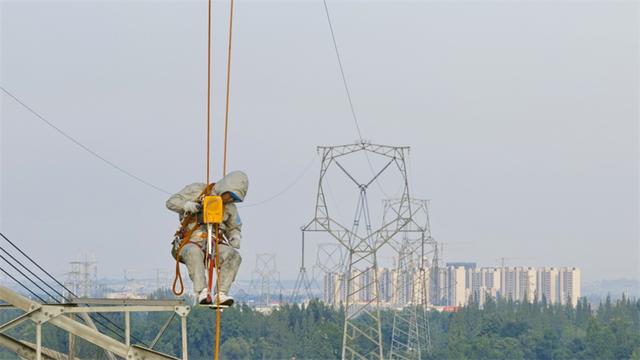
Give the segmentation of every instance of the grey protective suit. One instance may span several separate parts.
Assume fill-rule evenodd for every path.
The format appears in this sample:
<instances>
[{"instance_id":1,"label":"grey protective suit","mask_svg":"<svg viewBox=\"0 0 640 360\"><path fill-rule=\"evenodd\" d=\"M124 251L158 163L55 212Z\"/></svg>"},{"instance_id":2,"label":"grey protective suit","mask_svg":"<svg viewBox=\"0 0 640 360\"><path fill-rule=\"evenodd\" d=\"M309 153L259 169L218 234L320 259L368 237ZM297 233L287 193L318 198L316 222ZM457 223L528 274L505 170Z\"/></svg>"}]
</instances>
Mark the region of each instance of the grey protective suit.
<instances>
[{"instance_id":1,"label":"grey protective suit","mask_svg":"<svg viewBox=\"0 0 640 360\"><path fill-rule=\"evenodd\" d=\"M242 223L235 203L224 204L224 219L220 225L220 229L227 239L233 239L230 245L219 244L220 258L220 281L218 285L221 292L228 294L229 289L234 281L242 259L239 253ZM180 254L180 261L187 266L189 275L193 283L193 287L196 294L206 287L206 276L204 264L204 260L207 238L207 230L206 225L202 224L201 218L202 214L198 214L199 222L198 227L191 236L190 241L182 250ZM231 192L234 198L239 202L244 201L248 188L248 177L243 171L235 171L228 174L222 179L216 183L212 190L212 195L221 195L226 192ZM198 197L205 188L206 183L194 183L187 186L167 200L166 205L168 209L178 213L181 221L184 216L184 204L189 201L199 201ZM175 259L177 247L174 242L172 253Z\"/></svg>"}]
</instances>

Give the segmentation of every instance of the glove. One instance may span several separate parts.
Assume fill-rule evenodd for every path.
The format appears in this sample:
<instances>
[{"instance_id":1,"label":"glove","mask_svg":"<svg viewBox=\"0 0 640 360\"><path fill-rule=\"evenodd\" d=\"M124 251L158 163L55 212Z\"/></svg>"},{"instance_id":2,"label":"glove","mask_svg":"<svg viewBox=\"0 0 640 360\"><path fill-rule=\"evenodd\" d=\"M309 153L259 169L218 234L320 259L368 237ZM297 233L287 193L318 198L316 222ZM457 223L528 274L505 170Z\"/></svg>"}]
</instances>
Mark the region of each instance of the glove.
<instances>
[{"instance_id":1,"label":"glove","mask_svg":"<svg viewBox=\"0 0 640 360\"><path fill-rule=\"evenodd\" d=\"M201 206L199 203L192 201L187 201L183 206L183 208L184 212L189 213L196 213L199 211L200 211Z\"/></svg>"},{"instance_id":2,"label":"glove","mask_svg":"<svg viewBox=\"0 0 640 360\"><path fill-rule=\"evenodd\" d=\"M236 249L240 249L240 244L242 237L243 236L239 233L235 233L229 240L229 245L234 248Z\"/></svg>"}]
</instances>

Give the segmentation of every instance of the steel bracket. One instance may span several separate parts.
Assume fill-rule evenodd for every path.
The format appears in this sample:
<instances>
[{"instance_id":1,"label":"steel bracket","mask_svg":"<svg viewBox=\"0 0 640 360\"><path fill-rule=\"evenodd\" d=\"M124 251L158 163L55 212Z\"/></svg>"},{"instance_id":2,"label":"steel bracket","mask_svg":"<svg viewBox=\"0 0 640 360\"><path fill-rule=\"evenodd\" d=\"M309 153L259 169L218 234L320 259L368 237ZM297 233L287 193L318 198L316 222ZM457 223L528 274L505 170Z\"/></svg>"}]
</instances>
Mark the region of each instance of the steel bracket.
<instances>
[{"instance_id":1,"label":"steel bracket","mask_svg":"<svg viewBox=\"0 0 640 360\"><path fill-rule=\"evenodd\" d=\"M175 306L174 311L177 314L182 317L187 316L189 313L191 309L191 307L189 306Z\"/></svg>"},{"instance_id":2,"label":"steel bracket","mask_svg":"<svg viewBox=\"0 0 640 360\"><path fill-rule=\"evenodd\" d=\"M29 315L30 319L37 324L43 324L56 317L64 313L64 306L43 305L38 308L34 309L31 315Z\"/></svg>"}]
</instances>

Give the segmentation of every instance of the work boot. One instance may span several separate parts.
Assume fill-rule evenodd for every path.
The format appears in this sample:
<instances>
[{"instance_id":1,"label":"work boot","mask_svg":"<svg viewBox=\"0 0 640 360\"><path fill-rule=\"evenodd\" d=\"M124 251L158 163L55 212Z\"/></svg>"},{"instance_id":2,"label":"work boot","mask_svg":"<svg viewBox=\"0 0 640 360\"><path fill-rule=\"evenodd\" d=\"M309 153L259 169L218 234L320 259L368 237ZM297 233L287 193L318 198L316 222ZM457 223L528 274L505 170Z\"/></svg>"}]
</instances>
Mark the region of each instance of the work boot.
<instances>
[{"instance_id":1,"label":"work boot","mask_svg":"<svg viewBox=\"0 0 640 360\"><path fill-rule=\"evenodd\" d=\"M196 300L196 304L205 305L210 305L211 303L211 299L209 295L209 292L207 288L204 288L198 295Z\"/></svg>"},{"instance_id":2,"label":"work boot","mask_svg":"<svg viewBox=\"0 0 640 360\"><path fill-rule=\"evenodd\" d=\"M231 306L234 304L234 300L233 297L221 292L219 295L219 302L220 306ZM213 301L212 304L217 306L218 302L217 301Z\"/></svg>"}]
</instances>

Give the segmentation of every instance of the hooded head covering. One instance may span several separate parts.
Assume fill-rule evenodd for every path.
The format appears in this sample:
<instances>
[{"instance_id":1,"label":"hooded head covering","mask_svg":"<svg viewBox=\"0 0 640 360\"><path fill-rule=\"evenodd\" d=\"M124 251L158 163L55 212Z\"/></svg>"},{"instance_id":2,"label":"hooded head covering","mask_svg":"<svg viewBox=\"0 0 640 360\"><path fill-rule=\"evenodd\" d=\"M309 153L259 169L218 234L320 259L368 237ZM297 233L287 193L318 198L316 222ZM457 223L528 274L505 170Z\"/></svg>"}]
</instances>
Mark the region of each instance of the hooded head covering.
<instances>
[{"instance_id":1,"label":"hooded head covering","mask_svg":"<svg viewBox=\"0 0 640 360\"><path fill-rule=\"evenodd\" d=\"M244 199L248 190L248 177L244 172L240 171L234 171L229 173L215 184L214 189L216 194L221 195L226 192L229 192L236 202L242 202Z\"/></svg>"}]
</instances>

